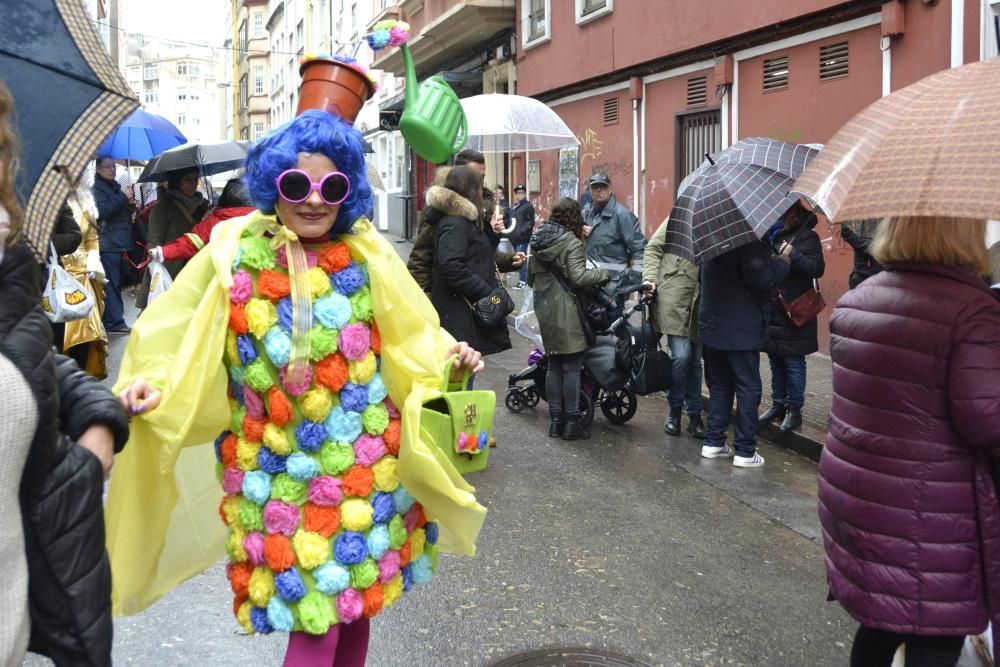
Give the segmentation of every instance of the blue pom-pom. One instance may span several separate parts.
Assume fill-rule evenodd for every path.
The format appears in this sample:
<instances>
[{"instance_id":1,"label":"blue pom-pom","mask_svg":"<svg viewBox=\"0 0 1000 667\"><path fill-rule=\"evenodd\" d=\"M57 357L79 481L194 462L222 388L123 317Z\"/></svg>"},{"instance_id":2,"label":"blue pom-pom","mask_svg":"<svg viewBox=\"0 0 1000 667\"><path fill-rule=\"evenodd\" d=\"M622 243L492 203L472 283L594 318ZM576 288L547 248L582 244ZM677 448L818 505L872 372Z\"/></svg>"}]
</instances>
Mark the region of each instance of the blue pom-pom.
<instances>
[{"instance_id":1,"label":"blue pom-pom","mask_svg":"<svg viewBox=\"0 0 1000 667\"><path fill-rule=\"evenodd\" d=\"M319 473L319 464L312 457L300 451L291 454L288 458L286 464L287 471L291 477L301 482L307 482Z\"/></svg>"},{"instance_id":2,"label":"blue pom-pom","mask_svg":"<svg viewBox=\"0 0 1000 667\"><path fill-rule=\"evenodd\" d=\"M377 373L367 386L368 396L368 402L372 404L383 402L387 395L387 389L379 373Z\"/></svg>"},{"instance_id":3,"label":"blue pom-pom","mask_svg":"<svg viewBox=\"0 0 1000 667\"><path fill-rule=\"evenodd\" d=\"M260 469L270 474L275 475L286 471L286 466L287 458L279 455L275 453L266 446L262 446L258 452L257 461Z\"/></svg>"},{"instance_id":4,"label":"blue pom-pom","mask_svg":"<svg viewBox=\"0 0 1000 667\"><path fill-rule=\"evenodd\" d=\"M278 324L287 331L291 333L293 320L292 313L293 313L292 304L290 297L285 297L280 299L277 305Z\"/></svg>"},{"instance_id":5,"label":"blue pom-pom","mask_svg":"<svg viewBox=\"0 0 1000 667\"><path fill-rule=\"evenodd\" d=\"M257 350L251 339L246 335L241 335L236 338L238 354L242 365L247 366L253 361L257 359L258 355Z\"/></svg>"},{"instance_id":6,"label":"blue pom-pom","mask_svg":"<svg viewBox=\"0 0 1000 667\"><path fill-rule=\"evenodd\" d=\"M368 388L365 386L348 383L339 391L339 397L340 403L343 409L351 412L362 413L368 406Z\"/></svg>"},{"instance_id":7,"label":"blue pom-pom","mask_svg":"<svg viewBox=\"0 0 1000 667\"><path fill-rule=\"evenodd\" d=\"M358 564L364 561L368 555L366 537L360 533L347 531L340 533L336 539L334 551L336 559L341 565L351 565Z\"/></svg>"},{"instance_id":8,"label":"blue pom-pom","mask_svg":"<svg viewBox=\"0 0 1000 667\"><path fill-rule=\"evenodd\" d=\"M317 590L328 595L335 595L346 589L350 584L350 573L346 568L335 562L329 561L313 570L312 574L314 578Z\"/></svg>"},{"instance_id":9,"label":"blue pom-pom","mask_svg":"<svg viewBox=\"0 0 1000 667\"><path fill-rule=\"evenodd\" d=\"M402 486L398 486L393 492L393 494L397 510L399 513L404 514L408 511L415 501L412 495Z\"/></svg>"},{"instance_id":10,"label":"blue pom-pom","mask_svg":"<svg viewBox=\"0 0 1000 667\"><path fill-rule=\"evenodd\" d=\"M255 631L260 634L270 634L274 629L268 618L268 612L266 608L256 607L251 607L250 614L251 623Z\"/></svg>"},{"instance_id":11,"label":"blue pom-pom","mask_svg":"<svg viewBox=\"0 0 1000 667\"><path fill-rule=\"evenodd\" d=\"M230 379L229 384L229 391L240 407L244 406L243 386L242 382L238 382L234 379ZM240 374L242 377L242 368L237 367L231 367L231 371L239 368Z\"/></svg>"},{"instance_id":12,"label":"blue pom-pom","mask_svg":"<svg viewBox=\"0 0 1000 667\"><path fill-rule=\"evenodd\" d=\"M278 325L270 328L266 333L262 341L268 356L276 367L282 367L288 364L291 351L291 339L288 333Z\"/></svg>"},{"instance_id":13,"label":"blue pom-pom","mask_svg":"<svg viewBox=\"0 0 1000 667\"><path fill-rule=\"evenodd\" d=\"M367 539L367 546L369 554L373 559L378 560L386 553L390 546L390 539L387 526L383 524L376 524L369 532Z\"/></svg>"},{"instance_id":14,"label":"blue pom-pom","mask_svg":"<svg viewBox=\"0 0 1000 667\"><path fill-rule=\"evenodd\" d=\"M414 584L423 585L430 583L433 575L433 571L430 558L426 555L422 555L417 561L412 564L411 570Z\"/></svg>"},{"instance_id":15,"label":"blue pom-pom","mask_svg":"<svg viewBox=\"0 0 1000 667\"><path fill-rule=\"evenodd\" d=\"M271 485L271 476L262 470L255 470L246 473L243 478L242 489L243 495L259 505L263 505L270 499Z\"/></svg>"},{"instance_id":16,"label":"blue pom-pom","mask_svg":"<svg viewBox=\"0 0 1000 667\"><path fill-rule=\"evenodd\" d=\"M308 452L314 452L319 450L326 438L327 432L325 425L314 422L303 420L296 428L295 432L298 445L301 450Z\"/></svg>"},{"instance_id":17,"label":"blue pom-pom","mask_svg":"<svg viewBox=\"0 0 1000 667\"><path fill-rule=\"evenodd\" d=\"M412 564L402 567L403 590L407 592L411 590L413 586L413 577Z\"/></svg>"},{"instance_id":18,"label":"blue pom-pom","mask_svg":"<svg viewBox=\"0 0 1000 667\"><path fill-rule=\"evenodd\" d=\"M349 323L352 312L352 305L349 299L341 294L335 292L331 293L317 300L313 306L314 317L317 322L330 329L339 330Z\"/></svg>"},{"instance_id":19,"label":"blue pom-pom","mask_svg":"<svg viewBox=\"0 0 1000 667\"><path fill-rule=\"evenodd\" d=\"M331 275L331 281L335 289L342 294L350 295L359 290L365 283L365 275L361 268L353 261L349 265L340 271L336 272Z\"/></svg>"},{"instance_id":20,"label":"blue pom-pom","mask_svg":"<svg viewBox=\"0 0 1000 667\"><path fill-rule=\"evenodd\" d=\"M437 522L428 522L424 527L426 538L426 542L429 544L436 544L438 540L439 530Z\"/></svg>"},{"instance_id":21,"label":"blue pom-pom","mask_svg":"<svg viewBox=\"0 0 1000 667\"><path fill-rule=\"evenodd\" d=\"M217 461L221 462L222 459L221 454L221 448L222 444L231 432L227 431L223 431L217 438L214 442L214 448L217 460Z\"/></svg>"},{"instance_id":22,"label":"blue pom-pom","mask_svg":"<svg viewBox=\"0 0 1000 667\"><path fill-rule=\"evenodd\" d=\"M372 501L373 513L373 521L376 523L388 523L396 513L396 507L394 498L391 493L377 492Z\"/></svg>"},{"instance_id":23,"label":"blue pom-pom","mask_svg":"<svg viewBox=\"0 0 1000 667\"><path fill-rule=\"evenodd\" d=\"M362 432L362 425L361 414L354 412L345 412L342 407L338 405L332 409L325 423L327 432L329 439L335 442L353 443Z\"/></svg>"},{"instance_id":24,"label":"blue pom-pom","mask_svg":"<svg viewBox=\"0 0 1000 667\"><path fill-rule=\"evenodd\" d=\"M282 632L289 632L293 629L294 623L294 619L290 610L281 600L278 596L272 596L268 604L267 611L268 620L273 628L277 631Z\"/></svg>"},{"instance_id":25,"label":"blue pom-pom","mask_svg":"<svg viewBox=\"0 0 1000 667\"><path fill-rule=\"evenodd\" d=\"M238 269L242 261L242 255L243 253L242 248L238 247L235 256L232 266L232 270L235 271Z\"/></svg>"},{"instance_id":26,"label":"blue pom-pom","mask_svg":"<svg viewBox=\"0 0 1000 667\"><path fill-rule=\"evenodd\" d=\"M299 600L306 595L307 589L303 581L296 568L292 567L278 574L275 578L275 586L278 593L284 601L294 602Z\"/></svg>"}]
</instances>

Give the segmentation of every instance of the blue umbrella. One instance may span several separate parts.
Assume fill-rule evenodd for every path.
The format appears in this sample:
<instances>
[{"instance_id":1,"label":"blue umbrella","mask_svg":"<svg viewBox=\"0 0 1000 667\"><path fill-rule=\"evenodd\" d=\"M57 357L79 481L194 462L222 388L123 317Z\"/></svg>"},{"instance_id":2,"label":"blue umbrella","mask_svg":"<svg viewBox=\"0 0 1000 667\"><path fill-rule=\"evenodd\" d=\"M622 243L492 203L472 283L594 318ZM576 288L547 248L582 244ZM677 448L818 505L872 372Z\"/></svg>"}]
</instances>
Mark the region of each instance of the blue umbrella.
<instances>
[{"instance_id":1,"label":"blue umbrella","mask_svg":"<svg viewBox=\"0 0 1000 667\"><path fill-rule=\"evenodd\" d=\"M187 138L171 123L161 116L137 109L124 121L98 150L98 155L124 160L148 160L165 151L187 142Z\"/></svg>"},{"instance_id":2,"label":"blue umbrella","mask_svg":"<svg viewBox=\"0 0 1000 667\"><path fill-rule=\"evenodd\" d=\"M76 179L101 143L123 119L138 107L138 102L105 51L93 23L80 0L20 0L3 3L3 18L0 22L0 80L12 93L17 108L16 130L21 140L21 167L17 183L20 198L25 205L25 239L40 259L47 254L48 241L60 208Z\"/></svg>"}]
</instances>

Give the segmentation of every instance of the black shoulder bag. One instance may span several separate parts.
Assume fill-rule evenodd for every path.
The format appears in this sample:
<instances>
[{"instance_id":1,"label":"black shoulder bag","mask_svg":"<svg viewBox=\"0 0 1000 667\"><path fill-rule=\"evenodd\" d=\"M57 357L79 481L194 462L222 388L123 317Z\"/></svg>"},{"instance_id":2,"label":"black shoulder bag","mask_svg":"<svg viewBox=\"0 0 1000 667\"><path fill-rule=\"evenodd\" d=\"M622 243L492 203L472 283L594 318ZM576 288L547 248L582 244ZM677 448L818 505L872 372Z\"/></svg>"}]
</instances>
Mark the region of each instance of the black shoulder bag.
<instances>
[{"instance_id":1,"label":"black shoulder bag","mask_svg":"<svg viewBox=\"0 0 1000 667\"><path fill-rule=\"evenodd\" d=\"M499 285L491 290L489 294L473 302L465 299L472 312L477 324L484 328L493 328L504 321L507 315L513 311L515 307L514 301L503 285L499 275L499 269L495 266Z\"/></svg>"}]
</instances>

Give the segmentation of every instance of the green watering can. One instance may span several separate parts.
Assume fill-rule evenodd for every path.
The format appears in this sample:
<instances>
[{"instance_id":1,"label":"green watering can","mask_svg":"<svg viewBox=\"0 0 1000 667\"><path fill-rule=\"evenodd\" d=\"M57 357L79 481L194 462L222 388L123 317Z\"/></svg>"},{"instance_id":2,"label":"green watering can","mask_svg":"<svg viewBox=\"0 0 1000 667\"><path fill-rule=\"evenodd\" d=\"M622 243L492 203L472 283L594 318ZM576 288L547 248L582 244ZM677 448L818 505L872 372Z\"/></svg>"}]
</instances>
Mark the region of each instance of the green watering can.
<instances>
[{"instance_id":1,"label":"green watering can","mask_svg":"<svg viewBox=\"0 0 1000 667\"><path fill-rule=\"evenodd\" d=\"M403 138L418 155L435 164L443 163L464 147L468 137L467 120L458 96L444 79L436 75L426 80L418 86L412 57L408 45L402 44L401 48L405 69L405 103L399 126Z\"/></svg>"}]
</instances>

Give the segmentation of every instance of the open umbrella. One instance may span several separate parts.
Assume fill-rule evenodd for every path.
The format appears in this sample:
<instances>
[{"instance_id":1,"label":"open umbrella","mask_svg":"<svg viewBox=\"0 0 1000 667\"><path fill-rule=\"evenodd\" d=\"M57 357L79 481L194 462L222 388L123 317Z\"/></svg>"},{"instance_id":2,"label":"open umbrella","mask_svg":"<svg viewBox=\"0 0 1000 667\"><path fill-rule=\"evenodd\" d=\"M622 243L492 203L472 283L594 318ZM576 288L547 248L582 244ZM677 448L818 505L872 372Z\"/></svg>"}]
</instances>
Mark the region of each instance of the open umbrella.
<instances>
[{"instance_id":1,"label":"open umbrella","mask_svg":"<svg viewBox=\"0 0 1000 667\"><path fill-rule=\"evenodd\" d=\"M891 215L938 216L1000 220L1000 60L993 59L939 72L878 100L844 124L795 184L793 190L810 198L833 222L880 218Z\"/></svg>"},{"instance_id":2,"label":"open umbrella","mask_svg":"<svg viewBox=\"0 0 1000 667\"><path fill-rule=\"evenodd\" d=\"M699 263L760 239L794 201L788 198L790 188L809 162L819 151L815 146L788 143L761 137L742 140L709 158L680 184L676 202L669 216L666 238L666 251Z\"/></svg>"},{"instance_id":3,"label":"open umbrella","mask_svg":"<svg viewBox=\"0 0 1000 667\"><path fill-rule=\"evenodd\" d=\"M250 144L246 141L225 141L225 142L194 144L184 144L162 152L148 163L139 178L137 182L156 182L165 180L170 172L198 168L203 177L242 168Z\"/></svg>"},{"instance_id":4,"label":"open umbrella","mask_svg":"<svg viewBox=\"0 0 1000 667\"><path fill-rule=\"evenodd\" d=\"M187 142L186 137L169 121L161 116L137 109L124 121L98 150L98 155L106 155L115 159L138 160L148 160L170 149Z\"/></svg>"},{"instance_id":5,"label":"open umbrella","mask_svg":"<svg viewBox=\"0 0 1000 667\"><path fill-rule=\"evenodd\" d=\"M16 128L22 144L22 162L17 186L25 205L25 238L39 260L47 254L48 241L60 208L76 179L103 140L139 104L111 61L82 3L77 0L21 0L4 4L0 30L0 78L11 91L17 106Z\"/></svg>"}]
</instances>

